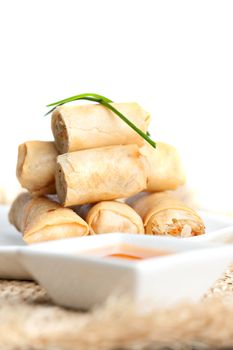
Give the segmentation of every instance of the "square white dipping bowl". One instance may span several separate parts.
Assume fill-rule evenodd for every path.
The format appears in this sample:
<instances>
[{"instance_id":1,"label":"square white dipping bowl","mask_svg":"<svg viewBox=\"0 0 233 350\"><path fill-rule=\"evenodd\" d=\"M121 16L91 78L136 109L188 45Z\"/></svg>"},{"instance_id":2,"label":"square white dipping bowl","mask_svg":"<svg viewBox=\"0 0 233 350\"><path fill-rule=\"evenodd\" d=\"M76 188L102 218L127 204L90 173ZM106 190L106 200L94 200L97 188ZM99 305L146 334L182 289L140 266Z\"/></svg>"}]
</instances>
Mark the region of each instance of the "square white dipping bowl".
<instances>
[{"instance_id":1,"label":"square white dipping bowl","mask_svg":"<svg viewBox=\"0 0 233 350\"><path fill-rule=\"evenodd\" d=\"M63 306L86 309L103 302L109 297L122 295L141 305L157 305L165 307L184 300L193 302L198 301L220 276L233 260L233 245L214 246L208 247L204 244L168 237L115 233L117 234L106 234L48 242L34 245L20 252L20 260L29 273L43 286L54 301ZM113 258L106 258L85 254L89 250L123 243L141 247L168 251L174 254L137 261L130 261Z\"/></svg>"}]
</instances>

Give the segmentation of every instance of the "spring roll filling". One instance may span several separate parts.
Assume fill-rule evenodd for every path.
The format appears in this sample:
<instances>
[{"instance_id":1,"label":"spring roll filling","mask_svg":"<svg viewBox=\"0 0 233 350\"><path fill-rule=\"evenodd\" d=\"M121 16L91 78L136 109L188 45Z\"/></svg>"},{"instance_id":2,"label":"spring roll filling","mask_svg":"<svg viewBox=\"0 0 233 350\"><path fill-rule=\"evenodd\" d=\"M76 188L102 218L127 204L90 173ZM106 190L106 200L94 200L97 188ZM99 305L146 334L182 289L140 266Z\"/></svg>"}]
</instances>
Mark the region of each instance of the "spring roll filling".
<instances>
[{"instance_id":1,"label":"spring roll filling","mask_svg":"<svg viewBox=\"0 0 233 350\"><path fill-rule=\"evenodd\" d=\"M65 174L62 167L58 162L57 164L57 172L58 176L56 176L56 187L58 198L60 198L61 202L64 203L67 196L67 186L65 186L66 183Z\"/></svg>"},{"instance_id":2,"label":"spring roll filling","mask_svg":"<svg viewBox=\"0 0 233 350\"><path fill-rule=\"evenodd\" d=\"M204 225L199 222L192 213L184 210L178 210L167 209L153 215L149 219L147 224L146 233L151 234L165 235L169 235L185 237L196 236L202 234L204 230Z\"/></svg>"},{"instance_id":3,"label":"spring roll filling","mask_svg":"<svg viewBox=\"0 0 233 350\"><path fill-rule=\"evenodd\" d=\"M56 135L55 142L56 146L60 153L64 153L68 152L69 148L69 141L67 128L65 123L59 111L54 112L56 113L54 117L54 123L56 131Z\"/></svg>"}]
</instances>

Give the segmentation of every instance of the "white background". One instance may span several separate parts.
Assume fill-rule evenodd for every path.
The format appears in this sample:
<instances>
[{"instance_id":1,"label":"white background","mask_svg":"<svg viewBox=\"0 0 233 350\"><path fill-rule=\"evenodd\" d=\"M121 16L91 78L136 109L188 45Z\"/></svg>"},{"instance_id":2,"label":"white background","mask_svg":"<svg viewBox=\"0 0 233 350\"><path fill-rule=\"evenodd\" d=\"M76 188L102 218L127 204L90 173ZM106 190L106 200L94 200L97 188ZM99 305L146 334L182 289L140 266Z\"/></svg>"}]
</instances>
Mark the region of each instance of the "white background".
<instances>
[{"instance_id":1,"label":"white background","mask_svg":"<svg viewBox=\"0 0 233 350\"><path fill-rule=\"evenodd\" d=\"M214 210L232 212L233 179L232 162L233 141L232 136L233 90L233 2L221 0L217 1L169 1L143 0L53 1L9 0L0 2L1 63L0 68L1 119L0 150L1 167L0 176L0 187L5 188L9 197L15 194L17 186L15 175L15 167L18 144L26 140L37 139L51 139L50 124L50 117L43 117L45 106L49 102L83 92L96 92L107 96L115 101L139 101L152 115L151 133L156 140L164 140L177 146L182 156L186 171L190 188L194 190L200 206Z\"/></svg>"}]
</instances>

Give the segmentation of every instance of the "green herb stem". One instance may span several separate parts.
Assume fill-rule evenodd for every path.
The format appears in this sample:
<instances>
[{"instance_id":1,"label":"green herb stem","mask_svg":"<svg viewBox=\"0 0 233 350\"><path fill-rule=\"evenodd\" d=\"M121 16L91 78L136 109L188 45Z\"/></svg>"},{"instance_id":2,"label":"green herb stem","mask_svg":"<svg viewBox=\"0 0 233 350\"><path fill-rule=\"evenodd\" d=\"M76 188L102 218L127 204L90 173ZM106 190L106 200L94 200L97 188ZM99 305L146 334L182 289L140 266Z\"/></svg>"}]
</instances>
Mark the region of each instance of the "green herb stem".
<instances>
[{"instance_id":1,"label":"green herb stem","mask_svg":"<svg viewBox=\"0 0 233 350\"><path fill-rule=\"evenodd\" d=\"M85 93L83 94L75 95L71 97L55 102L47 105L47 107L58 105L59 105L70 102L77 100L79 100L89 96L94 98L102 100L108 102L113 102L113 101L109 99L104 96L98 94L92 93Z\"/></svg>"},{"instance_id":2,"label":"green herb stem","mask_svg":"<svg viewBox=\"0 0 233 350\"><path fill-rule=\"evenodd\" d=\"M137 133L144 139L153 147L156 148L156 143L145 133L141 130L127 118L119 111L114 107L110 104L104 101L101 101L100 103L111 110L116 114L127 124Z\"/></svg>"},{"instance_id":3,"label":"green herb stem","mask_svg":"<svg viewBox=\"0 0 233 350\"><path fill-rule=\"evenodd\" d=\"M148 136L151 136L147 133L149 132L145 133L141 130L126 117L110 103L114 102L109 99L101 95L90 93L84 93L86 94L81 94L70 97L53 103L47 105L47 107L51 106L55 106L45 114L45 116L49 114L54 111L57 107L66 103L71 102L77 100L86 100L99 103L100 104L104 106L113 112L118 116L129 126L146 141L154 148L156 148L156 143Z\"/></svg>"}]
</instances>

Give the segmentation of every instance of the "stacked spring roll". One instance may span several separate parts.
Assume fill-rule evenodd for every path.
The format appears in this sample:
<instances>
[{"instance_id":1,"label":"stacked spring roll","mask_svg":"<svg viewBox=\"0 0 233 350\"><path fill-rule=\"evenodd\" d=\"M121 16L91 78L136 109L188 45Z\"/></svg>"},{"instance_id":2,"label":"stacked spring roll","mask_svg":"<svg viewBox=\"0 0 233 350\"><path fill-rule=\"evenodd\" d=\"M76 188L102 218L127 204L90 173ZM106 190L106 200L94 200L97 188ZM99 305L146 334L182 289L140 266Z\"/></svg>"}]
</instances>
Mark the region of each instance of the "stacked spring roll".
<instances>
[{"instance_id":1,"label":"stacked spring roll","mask_svg":"<svg viewBox=\"0 0 233 350\"><path fill-rule=\"evenodd\" d=\"M18 160L17 164L16 173L18 179L23 188L25 188L30 192L35 195L54 194L56 193L55 184L55 173L56 161L58 154L58 152L55 146L54 142L34 141L29 141L20 145L18 149Z\"/></svg>"},{"instance_id":2,"label":"stacked spring roll","mask_svg":"<svg viewBox=\"0 0 233 350\"><path fill-rule=\"evenodd\" d=\"M18 196L14 202L9 214L9 220L23 235L24 240L28 243L78 236L115 232L122 232L140 234L166 234L180 236L190 236L204 233L204 225L201 219L193 210L174 198L170 197L163 191L174 190L185 182L184 174L177 150L170 145L158 141L156 150L146 143L142 138L111 111L99 104L94 105L72 106L63 105L56 108L52 115L52 130L54 137L54 142L47 141L29 141L22 144L18 147L17 177L21 185L27 192ZM143 132L147 132L151 116L137 103L118 103L113 105ZM137 199L127 199L143 191L154 192ZM56 195L53 199L49 195Z\"/></svg>"},{"instance_id":3,"label":"stacked spring roll","mask_svg":"<svg viewBox=\"0 0 233 350\"><path fill-rule=\"evenodd\" d=\"M112 112L100 104L94 105L72 106L64 105L57 107L52 116L52 130L57 148L61 154L75 151L107 146L123 144L135 144L142 145L143 139L123 122ZM128 119L144 132L147 131L150 119L150 115L137 103L113 103L113 106L126 116Z\"/></svg>"}]
</instances>

